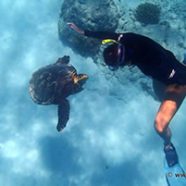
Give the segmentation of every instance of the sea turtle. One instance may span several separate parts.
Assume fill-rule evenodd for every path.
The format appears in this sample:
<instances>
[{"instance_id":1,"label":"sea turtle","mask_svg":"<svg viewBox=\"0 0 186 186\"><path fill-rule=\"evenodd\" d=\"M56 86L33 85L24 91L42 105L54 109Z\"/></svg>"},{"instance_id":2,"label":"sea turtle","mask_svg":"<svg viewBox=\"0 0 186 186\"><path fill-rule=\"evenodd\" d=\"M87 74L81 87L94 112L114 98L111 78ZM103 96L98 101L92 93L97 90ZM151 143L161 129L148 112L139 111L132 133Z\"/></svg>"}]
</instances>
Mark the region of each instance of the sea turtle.
<instances>
[{"instance_id":1,"label":"sea turtle","mask_svg":"<svg viewBox=\"0 0 186 186\"><path fill-rule=\"evenodd\" d=\"M65 127L68 121L70 108L69 102L66 98L70 95L77 93L83 90L83 85L89 77L85 74L77 74L76 70L73 66L69 64L70 58L69 56L62 56L64 57L60 58L53 64L45 66L34 72L31 79L29 83L29 92L33 101L38 104L47 105L51 104L55 104L58 105L58 119L57 130L60 131Z\"/></svg>"}]
</instances>

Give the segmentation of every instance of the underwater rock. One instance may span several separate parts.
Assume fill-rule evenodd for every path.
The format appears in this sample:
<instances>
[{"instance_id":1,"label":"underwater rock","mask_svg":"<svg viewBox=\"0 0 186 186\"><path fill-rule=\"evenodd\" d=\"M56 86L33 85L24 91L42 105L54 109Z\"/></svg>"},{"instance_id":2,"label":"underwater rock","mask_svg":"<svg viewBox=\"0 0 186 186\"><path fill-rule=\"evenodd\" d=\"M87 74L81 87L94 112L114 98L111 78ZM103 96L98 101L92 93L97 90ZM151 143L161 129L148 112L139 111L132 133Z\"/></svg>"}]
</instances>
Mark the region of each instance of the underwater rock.
<instances>
[{"instance_id":1,"label":"underwater rock","mask_svg":"<svg viewBox=\"0 0 186 186\"><path fill-rule=\"evenodd\" d=\"M144 4L140 4L136 9L135 16L138 21L144 24L158 24L160 19L161 8L157 5L150 3L142 3Z\"/></svg>"},{"instance_id":2,"label":"underwater rock","mask_svg":"<svg viewBox=\"0 0 186 186\"><path fill-rule=\"evenodd\" d=\"M72 48L72 50L81 55L85 57L93 57L98 51L100 46L100 42L94 39L88 38L80 35L76 33L72 30L67 27L66 22L73 22L83 29L98 31L98 30L114 32L117 28L120 15L119 9L114 2L114 0L101 0L103 1L97 0L64 0L63 5L62 3L61 11L58 24L59 37L63 44L68 46Z\"/></svg>"}]
</instances>

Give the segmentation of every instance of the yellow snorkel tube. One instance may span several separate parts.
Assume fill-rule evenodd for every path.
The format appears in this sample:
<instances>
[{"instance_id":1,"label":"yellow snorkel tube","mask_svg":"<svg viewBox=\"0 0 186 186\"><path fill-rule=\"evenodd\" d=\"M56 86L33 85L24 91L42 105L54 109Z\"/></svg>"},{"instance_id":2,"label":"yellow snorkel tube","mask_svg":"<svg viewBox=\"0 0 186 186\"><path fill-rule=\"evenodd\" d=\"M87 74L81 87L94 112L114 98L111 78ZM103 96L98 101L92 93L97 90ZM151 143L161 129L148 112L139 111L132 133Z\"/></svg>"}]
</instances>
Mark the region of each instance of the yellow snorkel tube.
<instances>
[{"instance_id":1,"label":"yellow snorkel tube","mask_svg":"<svg viewBox=\"0 0 186 186\"><path fill-rule=\"evenodd\" d=\"M105 45L105 44L118 43L118 41L111 39L104 39L103 41L102 39L102 44Z\"/></svg>"}]
</instances>

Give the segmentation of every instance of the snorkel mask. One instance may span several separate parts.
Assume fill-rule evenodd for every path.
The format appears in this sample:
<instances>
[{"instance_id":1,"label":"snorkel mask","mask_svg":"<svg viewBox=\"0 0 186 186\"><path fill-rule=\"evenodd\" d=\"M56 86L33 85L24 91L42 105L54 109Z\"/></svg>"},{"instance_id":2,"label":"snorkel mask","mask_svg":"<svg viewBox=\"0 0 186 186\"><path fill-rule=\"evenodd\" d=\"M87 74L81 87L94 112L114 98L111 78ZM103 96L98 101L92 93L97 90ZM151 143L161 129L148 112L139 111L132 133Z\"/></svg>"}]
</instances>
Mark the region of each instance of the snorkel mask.
<instances>
[{"instance_id":1,"label":"snorkel mask","mask_svg":"<svg viewBox=\"0 0 186 186\"><path fill-rule=\"evenodd\" d=\"M106 39L102 40L102 44L104 45L109 44L117 44L116 59L117 57L115 64L112 66L111 64L109 67L110 70L114 70L118 69L118 67L125 64L125 46L120 43L119 41L123 35L121 35L118 37L118 41L111 39Z\"/></svg>"}]
</instances>

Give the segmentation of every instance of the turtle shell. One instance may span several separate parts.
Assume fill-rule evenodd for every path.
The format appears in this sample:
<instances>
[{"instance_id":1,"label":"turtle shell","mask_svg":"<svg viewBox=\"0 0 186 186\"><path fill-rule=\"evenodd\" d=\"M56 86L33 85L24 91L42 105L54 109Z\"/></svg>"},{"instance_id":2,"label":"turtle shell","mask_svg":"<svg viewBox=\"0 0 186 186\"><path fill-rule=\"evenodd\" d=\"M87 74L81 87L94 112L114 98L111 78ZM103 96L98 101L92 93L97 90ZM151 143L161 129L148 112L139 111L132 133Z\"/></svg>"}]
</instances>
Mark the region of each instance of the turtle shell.
<instances>
[{"instance_id":1,"label":"turtle shell","mask_svg":"<svg viewBox=\"0 0 186 186\"><path fill-rule=\"evenodd\" d=\"M33 73L32 77L29 83L29 91L33 101L39 104L55 104L57 103L59 99L67 97L70 93L65 87L69 85L69 84L73 85L72 75L76 74L76 70L72 65L66 64L62 63L64 64L57 64L49 65L40 69Z\"/></svg>"}]
</instances>

